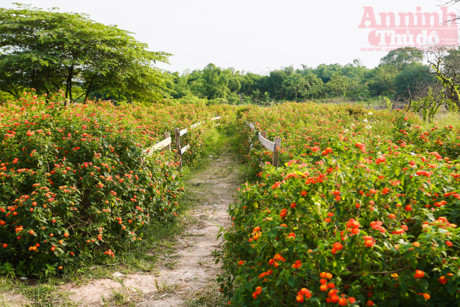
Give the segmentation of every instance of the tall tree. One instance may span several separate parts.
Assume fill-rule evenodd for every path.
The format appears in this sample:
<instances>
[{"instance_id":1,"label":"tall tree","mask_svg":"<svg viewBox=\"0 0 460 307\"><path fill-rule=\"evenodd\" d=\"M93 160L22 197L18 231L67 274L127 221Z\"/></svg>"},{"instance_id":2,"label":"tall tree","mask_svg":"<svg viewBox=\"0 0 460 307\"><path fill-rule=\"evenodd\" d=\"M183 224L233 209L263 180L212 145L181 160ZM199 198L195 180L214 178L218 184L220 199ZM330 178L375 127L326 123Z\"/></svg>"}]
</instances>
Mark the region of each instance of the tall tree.
<instances>
[{"instance_id":1,"label":"tall tree","mask_svg":"<svg viewBox=\"0 0 460 307\"><path fill-rule=\"evenodd\" d=\"M77 100L74 94L75 89L80 89L79 95L86 99L92 92L106 93L110 96L125 99L141 99L154 100L160 97L165 86L166 74L153 66L157 62L167 62L169 53L148 51L148 46L135 40L130 33L115 26L108 26L95 22L85 15L74 13L62 13L55 10L48 11L21 6L15 9L0 9L0 90L16 96L24 88L34 88L40 93L48 93L61 89L65 90L66 97L71 101Z\"/></svg>"},{"instance_id":2,"label":"tall tree","mask_svg":"<svg viewBox=\"0 0 460 307\"><path fill-rule=\"evenodd\" d=\"M381 63L385 65L389 65L397 67L400 70L404 69L408 64L415 63L421 63L423 59L423 51L417 48L413 47L403 47L391 51L385 56L381 59Z\"/></svg>"},{"instance_id":3,"label":"tall tree","mask_svg":"<svg viewBox=\"0 0 460 307\"><path fill-rule=\"evenodd\" d=\"M447 97L454 102L460 110L460 47L457 49L450 49L446 47L438 47L428 52L428 60L432 67L437 77L446 90L447 92Z\"/></svg>"}]
</instances>

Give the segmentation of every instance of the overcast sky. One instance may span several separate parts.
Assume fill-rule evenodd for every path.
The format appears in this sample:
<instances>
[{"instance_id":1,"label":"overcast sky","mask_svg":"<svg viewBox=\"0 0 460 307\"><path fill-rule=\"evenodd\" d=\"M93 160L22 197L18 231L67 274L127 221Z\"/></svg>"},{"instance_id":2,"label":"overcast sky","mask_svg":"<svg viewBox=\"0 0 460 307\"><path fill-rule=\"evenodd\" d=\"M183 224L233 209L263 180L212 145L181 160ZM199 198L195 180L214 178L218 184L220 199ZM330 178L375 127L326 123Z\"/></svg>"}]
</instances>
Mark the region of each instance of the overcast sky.
<instances>
[{"instance_id":1,"label":"overcast sky","mask_svg":"<svg viewBox=\"0 0 460 307\"><path fill-rule=\"evenodd\" d=\"M321 1L299 0L161 0L18 0L14 1L0 0L0 7L7 8L13 7L15 1L41 8L59 7L61 12L76 12L87 13L92 20L133 32L136 39L148 44L150 50L167 52L173 54L170 60L170 65L161 65L163 69L182 72L187 69L203 69L209 62L221 67L232 67L238 70L264 74L272 70L293 65L297 68L304 64L308 66L316 66L322 63L332 63L347 64L358 58L365 66L372 67L378 65L379 61L388 51L378 51L370 49L369 35L372 29L359 27L365 15L368 6L366 25L370 27L369 6L377 17L381 13L394 13L396 17L401 12L413 13L436 12L441 16L441 0L357 0L347 1L339 0ZM458 13L460 6L449 7L449 11Z\"/></svg>"}]
</instances>

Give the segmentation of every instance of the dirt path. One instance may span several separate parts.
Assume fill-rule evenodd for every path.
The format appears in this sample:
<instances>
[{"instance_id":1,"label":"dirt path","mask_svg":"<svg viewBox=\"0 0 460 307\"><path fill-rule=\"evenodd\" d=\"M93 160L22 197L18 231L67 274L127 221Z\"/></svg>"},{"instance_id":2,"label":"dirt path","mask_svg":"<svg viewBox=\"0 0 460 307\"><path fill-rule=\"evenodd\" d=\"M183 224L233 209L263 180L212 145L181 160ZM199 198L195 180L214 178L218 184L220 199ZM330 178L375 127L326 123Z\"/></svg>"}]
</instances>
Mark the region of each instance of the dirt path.
<instances>
[{"instance_id":1,"label":"dirt path","mask_svg":"<svg viewBox=\"0 0 460 307\"><path fill-rule=\"evenodd\" d=\"M228 227L230 223L227 211L228 205L232 202L235 191L241 183L241 176L238 165L234 160L230 152L226 151L216 157L211 157L208 166L193 174L187 184L186 197L184 201L191 202L191 210L182 218L182 222L187 224L185 233L179 236L173 253L164 255L161 262L153 272L124 275L115 273L113 279L99 279L77 288L71 285L64 286L63 290L70 293L69 299L81 306L97 306L130 303L139 306L219 306L219 294L215 279L218 273L218 266L214 263L212 252L220 247L221 241L216 240L220 227Z\"/></svg>"}]
</instances>

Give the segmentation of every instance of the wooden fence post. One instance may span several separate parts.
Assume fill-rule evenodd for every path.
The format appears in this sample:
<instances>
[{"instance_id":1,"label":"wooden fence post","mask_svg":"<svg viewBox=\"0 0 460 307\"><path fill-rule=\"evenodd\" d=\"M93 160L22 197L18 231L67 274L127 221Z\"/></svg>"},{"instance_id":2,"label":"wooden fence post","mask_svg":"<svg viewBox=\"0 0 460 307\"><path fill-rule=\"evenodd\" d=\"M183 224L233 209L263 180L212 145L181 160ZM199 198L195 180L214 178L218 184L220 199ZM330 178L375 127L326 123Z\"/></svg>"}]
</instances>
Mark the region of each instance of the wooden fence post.
<instances>
[{"instance_id":1,"label":"wooden fence post","mask_svg":"<svg viewBox=\"0 0 460 307\"><path fill-rule=\"evenodd\" d=\"M175 128L175 134L176 148L179 161L179 167L182 168L182 158L181 153L180 136L180 132L179 128Z\"/></svg>"},{"instance_id":2,"label":"wooden fence post","mask_svg":"<svg viewBox=\"0 0 460 307\"><path fill-rule=\"evenodd\" d=\"M260 132L263 137L266 138L267 138L267 132L266 131L262 131Z\"/></svg>"},{"instance_id":3,"label":"wooden fence post","mask_svg":"<svg viewBox=\"0 0 460 307\"><path fill-rule=\"evenodd\" d=\"M170 133L169 132L165 132L164 135L165 139L169 138L170 137ZM166 150L171 151L171 144L170 144L166 146Z\"/></svg>"},{"instance_id":4,"label":"wooden fence post","mask_svg":"<svg viewBox=\"0 0 460 307\"><path fill-rule=\"evenodd\" d=\"M273 166L278 167L279 165L279 149L281 146L281 138L279 137L275 137L274 142L275 144L273 154Z\"/></svg>"}]
</instances>

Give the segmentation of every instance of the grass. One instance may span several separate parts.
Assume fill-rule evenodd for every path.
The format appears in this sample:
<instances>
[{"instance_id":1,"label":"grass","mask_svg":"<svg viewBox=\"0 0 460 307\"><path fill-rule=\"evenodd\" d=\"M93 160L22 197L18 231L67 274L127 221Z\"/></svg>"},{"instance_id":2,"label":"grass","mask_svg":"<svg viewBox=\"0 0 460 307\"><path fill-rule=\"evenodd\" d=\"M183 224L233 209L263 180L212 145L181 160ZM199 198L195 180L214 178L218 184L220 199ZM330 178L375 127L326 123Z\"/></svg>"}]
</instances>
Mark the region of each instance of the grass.
<instances>
[{"instance_id":1,"label":"grass","mask_svg":"<svg viewBox=\"0 0 460 307\"><path fill-rule=\"evenodd\" d=\"M186 301L185 306L190 307L205 307L210 306L214 307L221 306L227 306L227 302L225 302L224 296L220 293L216 282L210 282L201 292L193 297Z\"/></svg>"},{"instance_id":2,"label":"grass","mask_svg":"<svg viewBox=\"0 0 460 307\"><path fill-rule=\"evenodd\" d=\"M168 221L167 223L163 222L155 222L144 233L143 246L135 249L125 251L118 254L116 258L112 258L105 263L77 268L72 272L58 277L50 277L46 280L24 279L12 276L0 276L0 306L77 306L77 304L71 302L69 298L69 294L62 290L61 286L70 282L76 285L80 285L88 283L94 279L105 278L115 278L111 275L115 272L126 274L137 272L149 272L154 270L158 262L162 262L167 261L166 265L170 267L174 267L175 261L161 256L170 254L174 251L175 237L184 230L184 223L180 223L176 221ZM106 306L119 305L126 305L121 295L127 296L127 291L115 294L115 301L111 299L107 301ZM19 304L15 304L20 300Z\"/></svg>"},{"instance_id":3,"label":"grass","mask_svg":"<svg viewBox=\"0 0 460 307\"><path fill-rule=\"evenodd\" d=\"M200 223L200 221L188 214L187 209L199 200L197 193L184 193L181 202L183 213L179 220L153 223L144 233L143 246L138 248L118 253L116 258L112 258L103 263L77 268L74 271L58 277L50 277L45 280L22 279L10 272L5 272L0 277L0 307L5 306L79 306L70 300L69 294L60 287L71 282L77 286L86 284L95 279L105 278L116 279L111 275L115 272L119 272L125 275L136 272L153 272L159 263L172 269L177 261L173 254L175 250L175 239L177 235L182 233L186 227ZM202 157L217 156L229 149L234 152L236 135L235 127L226 129L213 129L204 146L205 150ZM141 299L142 294L127 288L123 286L113 291L111 298L104 298L104 306L132 306ZM192 167L184 167L184 180L188 179L195 172L205 168L207 159L202 158ZM214 292L202 297L198 297L191 306L219 306L212 303L216 297ZM164 292L174 291L174 285L157 285ZM187 187L186 190L193 189L195 187ZM233 170L229 169L224 171L229 172Z\"/></svg>"},{"instance_id":4,"label":"grass","mask_svg":"<svg viewBox=\"0 0 460 307\"><path fill-rule=\"evenodd\" d=\"M77 306L68 299L68 293L63 293L58 291L62 281L54 278L44 282L40 282L2 277L0 280L0 306Z\"/></svg>"},{"instance_id":5,"label":"grass","mask_svg":"<svg viewBox=\"0 0 460 307\"><path fill-rule=\"evenodd\" d=\"M146 272L153 271L159 261L161 261L160 255L167 255L174 251L175 236L183 231L183 224L171 221L170 223L156 223L144 233L144 245L139 248L123 252L118 255L116 260L112 260L107 263L79 268L73 272L59 277L51 277L45 280L35 280L7 277L6 276L0 277L0 306L15 306L15 301L22 300L17 306L77 306L77 304L71 302L69 298L69 293L64 292L60 287L65 284L71 282L77 285L89 283L92 279L107 278L114 278L112 275L115 271L123 274L127 274L141 271ZM175 262L167 258L167 265L173 267ZM117 303L120 299L117 293L116 301L109 303ZM18 296L13 300L11 296Z\"/></svg>"},{"instance_id":6,"label":"grass","mask_svg":"<svg viewBox=\"0 0 460 307\"><path fill-rule=\"evenodd\" d=\"M434 126L442 127L449 126L453 126L455 130L456 129L460 129L460 113L458 112L447 112L443 113L438 113L435 118L433 122L434 123L427 123L425 124L427 128L430 128Z\"/></svg>"}]
</instances>

